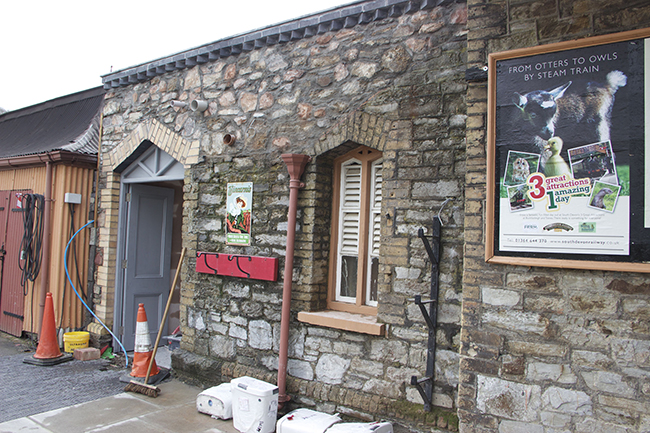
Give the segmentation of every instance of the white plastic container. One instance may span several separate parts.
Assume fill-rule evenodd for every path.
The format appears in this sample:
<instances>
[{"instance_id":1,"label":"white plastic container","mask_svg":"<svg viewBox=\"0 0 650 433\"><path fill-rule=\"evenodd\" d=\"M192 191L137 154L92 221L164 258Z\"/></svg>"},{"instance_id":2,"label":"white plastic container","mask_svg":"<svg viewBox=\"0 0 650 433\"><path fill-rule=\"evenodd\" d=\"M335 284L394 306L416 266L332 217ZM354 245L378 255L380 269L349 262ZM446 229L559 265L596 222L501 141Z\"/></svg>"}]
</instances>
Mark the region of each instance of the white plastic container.
<instances>
[{"instance_id":1,"label":"white plastic container","mask_svg":"<svg viewBox=\"0 0 650 433\"><path fill-rule=\"evenodd\" d=\"M299 408L287 414L278 421L276 429L277 433L323 433L332 425L342 420L336 415L331 415L304 408Z\"/></svg>"},{"instance_id":2,"label":"white plastic container","mask_svg":"<svg viewBox=\"0 0 650 433\"><path fill-rule=\"evenodd\" d=\"M278 400L278 387L254 378L245 376L231 380L233 404L233 427L243 433L271 433L275 431L277 418Z\"/></svg>"},{"instance_id":3,"label":"white plastic container","mask_svg":"<svg viewBox=\"0 0 650 433\"><path fill-rule=\"evenodd\" d=\"M393 433L393 428L391 422L376 422L372 423L339 423L335 424L328 429L326 433Z\"/></svg>"},{"instance_id":4,"label":"white plastic container","mask_svg":"<svg viewBox=\"0 0 650 433\"><path fill-rule=\"evenodd\" d=\"M231 383L223 383L219 385L205 390L198 394L196 403L198 412L210 415L214 418L218 418L226 420L232 418L232 400Z\"/></svg>"}]
</instances>

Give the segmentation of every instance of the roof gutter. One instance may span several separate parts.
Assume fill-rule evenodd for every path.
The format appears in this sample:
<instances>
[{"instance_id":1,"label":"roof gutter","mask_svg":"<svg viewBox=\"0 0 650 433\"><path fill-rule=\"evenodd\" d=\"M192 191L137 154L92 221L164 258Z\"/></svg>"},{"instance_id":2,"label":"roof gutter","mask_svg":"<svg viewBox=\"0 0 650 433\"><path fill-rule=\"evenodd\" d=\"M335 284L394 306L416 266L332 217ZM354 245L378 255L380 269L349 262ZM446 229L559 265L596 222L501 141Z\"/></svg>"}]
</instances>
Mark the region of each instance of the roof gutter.
<instances>
[{"instance_id":1,"label":"roof gutter","mask_svg":"<svg viewBox=\"0 0 650 433\"><path fill-rule=\"evenodd\" d=\"M89 168L95 168L97 163L97 155L81 154L67 151L57 150L51 152L29 155L0 158L0 170L11 168L21 168L33 166L41 166L50 163L66 163L77 166L83 166Z\"/></svg>"}]
</instances>

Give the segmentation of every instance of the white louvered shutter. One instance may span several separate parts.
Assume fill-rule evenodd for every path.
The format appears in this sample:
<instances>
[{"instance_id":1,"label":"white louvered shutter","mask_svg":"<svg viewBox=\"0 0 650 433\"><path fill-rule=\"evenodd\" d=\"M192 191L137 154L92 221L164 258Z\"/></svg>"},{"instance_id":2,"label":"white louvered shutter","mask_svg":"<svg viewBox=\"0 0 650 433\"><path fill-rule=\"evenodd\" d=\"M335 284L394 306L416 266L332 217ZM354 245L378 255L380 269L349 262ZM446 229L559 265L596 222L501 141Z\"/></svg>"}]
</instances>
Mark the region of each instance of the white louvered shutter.
<instances>
[{"instance_id":1,"label":"white louvered shutter","mask_svg":"<svg viewBox=\"0 0 650 433\"><path fill-rule=\"evenodd\" d=\"M341 212L340 216L342 221L341 232L341 252L345 254L358 254L359 230L359 218L361 199L361 183L362 167L359 162L354 161L342 167Z\"/></svg>"},{"instance_id":2,"label":"white louvered shutter","mask_svg":"<svg viewBox=\"0 0 650 433\"><path fill-rule=\"evenodd\" d=\"M382 171L383 165L381 160L372 163L370 201L369 225L368 250L368 263L366 287L366 304L372 306L377 306L377 286L381 225L382 179Z\"/></svg>"},{"instance_id":3,"label":"white louvered shutter","mask_svg":"<svg viewBox=\"0 0 650 433\"><path fill-rule=\"evenodd\" d=\"M354 303L356 298L357 271L359 244L359 236L361 197L362 164L357 160L352 159L341 166L341 182L339 224L339 244L337 262L337 300Z\"/></svg>"}]
</instances>

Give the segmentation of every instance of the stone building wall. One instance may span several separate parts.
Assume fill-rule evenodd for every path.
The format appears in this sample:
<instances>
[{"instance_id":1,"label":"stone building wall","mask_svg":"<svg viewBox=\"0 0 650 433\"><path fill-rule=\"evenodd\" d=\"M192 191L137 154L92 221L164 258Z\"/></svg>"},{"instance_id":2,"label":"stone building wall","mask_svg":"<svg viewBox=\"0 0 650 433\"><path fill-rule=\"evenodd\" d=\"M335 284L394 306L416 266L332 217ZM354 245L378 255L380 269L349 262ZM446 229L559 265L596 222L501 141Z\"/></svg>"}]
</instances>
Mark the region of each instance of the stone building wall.
<instances>
[{"instance_id":1,"label":"stone building wall","mask_svg":"<svg viewBox=\"0 0 650 433\"><path fill-rule=\"evenodd\" d=\"M650 432L650 366L648 355L650 336L648 300L650 277L644 274L570 270L485 264L484 256L487 84L482 82L469 84L467 95L467 172L465 190L465 243L460 375L458 410L461 432ZM491 1L469 0L468 5L468 67L484 67L489 53L646 27L650 26L650 4L646 1L615 2L607 1Z\"/></svg>"},{"instance_id":2,"label":"stone building wall","mask_svg":"<svg viewBox=\"0 0 650 433\"><path fill-rule=\"evenodd\" d=\"M279 155L286 153L308 154L313 158L302 178L306 185L299 193L287 391L295 404L364 417L408 418L454 428L461 320L465 166L466 30L467 9L465 2L444 2L440 5L285 43L268 46L162 75L107 92L104 114L104 154L108 154L142 123L157 122L189 143L200 142L199 162L186 170L184 191L183 240L190 258L183 269L181 298L182 352L174 361L178 372L198 371L206 364L214 383L244 374L275 381L278 360L282 282L267 282L195 273L195 252L200 251L280 257L280 271L284 264L290 179ZM306 324L295 319L298 312L325 309L331 213L333 158L361 144L384 152L378 321L386 325L386 336L377 336ZM454 198L444 209L437 343L435 405L448 412L442 416L423 413L419 393L409 384L411 375L424 376L428 333L422 314L411 299L418 294L428 297L431 278L431 266L417 231L423 227L429 234L432 220L447 197ZM251 247L225 246L226 183L230 182L254 182ZM190 101L196 99L207 100L209 109L202 113L170 107L170 100ZM223 143L225 133L237 137L233 147ZM112 173L102 173L105 183Z\"/></svg>"}]
</instances>

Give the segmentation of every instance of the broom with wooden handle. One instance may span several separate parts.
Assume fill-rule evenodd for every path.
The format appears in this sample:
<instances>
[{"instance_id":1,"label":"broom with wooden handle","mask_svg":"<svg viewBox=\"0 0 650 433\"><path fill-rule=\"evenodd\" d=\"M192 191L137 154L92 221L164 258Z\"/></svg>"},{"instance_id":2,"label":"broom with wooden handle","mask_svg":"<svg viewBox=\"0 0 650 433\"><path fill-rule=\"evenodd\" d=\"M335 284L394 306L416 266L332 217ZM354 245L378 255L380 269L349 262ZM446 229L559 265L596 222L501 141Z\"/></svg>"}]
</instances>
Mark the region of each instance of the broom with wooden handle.
<instances>
[{"instance_id":1,"label":"broom with wooden handle","mask_svg":"<svg viewBox=\"0 0 650 433\"><path fill-rule=\"evenodd\" d=\"M160 390L157 386L147 385L155 358L163 329L166 321L170 306L174 289L178 281L181 266L186 252L185 246L182 250L168 298L159 328L157 336L153 349L152 355L150 360L145 378L143 384L137 381L131 380L124 389L125 392L134 392L156 398L160 392Z\"/></svg>"}]
</instances>

